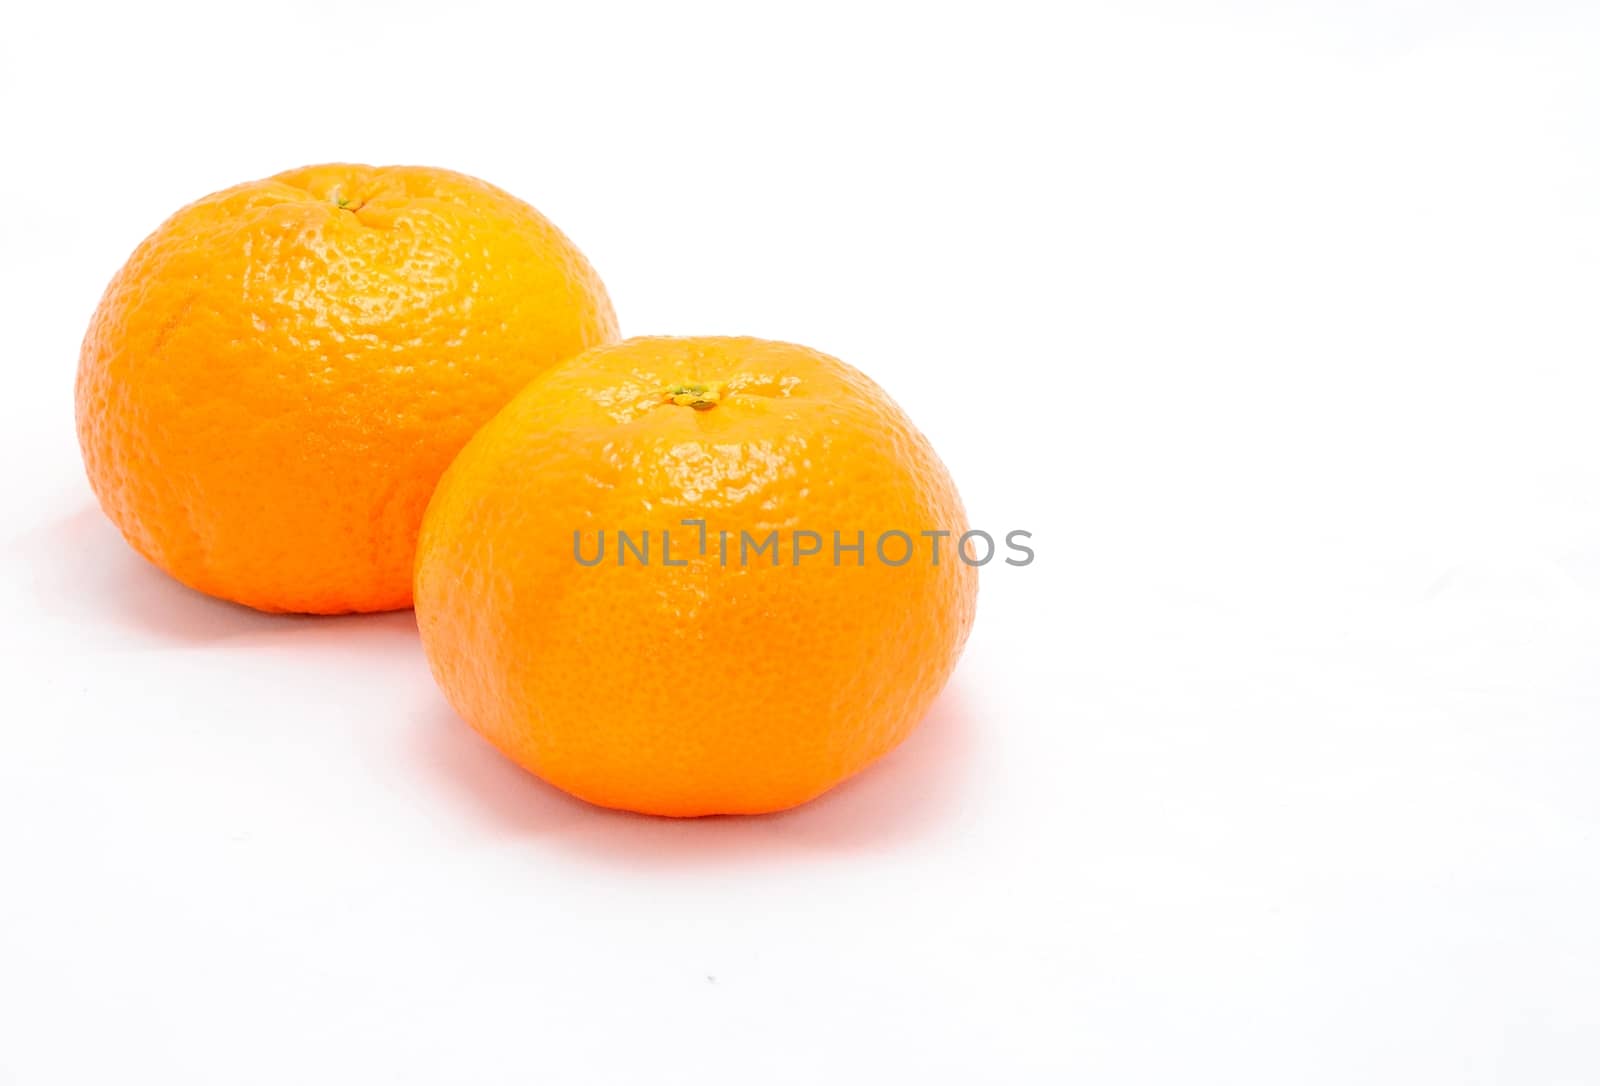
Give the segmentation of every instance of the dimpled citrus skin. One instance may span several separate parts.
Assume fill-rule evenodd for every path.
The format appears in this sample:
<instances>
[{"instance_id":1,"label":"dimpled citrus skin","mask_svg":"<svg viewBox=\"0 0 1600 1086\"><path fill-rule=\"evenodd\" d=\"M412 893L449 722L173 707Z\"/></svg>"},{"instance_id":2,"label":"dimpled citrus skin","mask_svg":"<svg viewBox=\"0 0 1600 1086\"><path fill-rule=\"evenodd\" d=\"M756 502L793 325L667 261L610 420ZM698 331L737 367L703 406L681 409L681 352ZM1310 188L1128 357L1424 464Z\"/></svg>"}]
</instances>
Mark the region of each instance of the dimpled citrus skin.
<instances>
[{"instance_id":1,"label":"dimpled citrus skin","mask_svg":"<svg viewBox=\"0 0 1600 1086\"><path fill-rule=\"evenodd\" d=\"M416 532L438 476L472 433L542 369L616 335L616 321L604 287L578 249L531 206L482 181L440 169L336 164L295 170L212 194L178 211L139 246L105 291L82 346L77 385L77 428L89 478L101 505L136 550L186 585L260 610L326 613L409 607Z\"/></svg>"},{"instance_id":2,"label":"dimpled citrus skin","mask_svg":"<svg viewBox=\"0 0 1600 1086\"><path fill-rule=\"evenodd\" d=\"M849 365L805 347L745 338L639 338L593 349L541 375L475 436L445 474L424 519L418 554L415 609L434 676L459 714L510 758L555 785L598 805L673 816L776 811L802 804L896 747L917 724L954 667L974 617L977 571L955 558L954 541L967 526L957 490L930 445L882 390ZM935 566L925 538L911 561L896 567L877 560L875 540L887 531L952 531ZM650 562L617 564L615 530L650 534ZM823 553L792 562L794 532L822 534ZM866 531L865 566L849 551L834 566L833 531L848 545ZM780 564L752 548L779 529ZM573 554L577 530L584 559L592 562L603 529L604 561L585 567ZM682 520L705 519L706 554L699 553L700 529ZM723 530L732 533L725 567L718 541ZM740 531L751 533L750 552L740 561ZM887 557L899 560L905 544L890 542ZM669 531L671 555L662 555L661 531Z\"/></svg>"}]
</instances>

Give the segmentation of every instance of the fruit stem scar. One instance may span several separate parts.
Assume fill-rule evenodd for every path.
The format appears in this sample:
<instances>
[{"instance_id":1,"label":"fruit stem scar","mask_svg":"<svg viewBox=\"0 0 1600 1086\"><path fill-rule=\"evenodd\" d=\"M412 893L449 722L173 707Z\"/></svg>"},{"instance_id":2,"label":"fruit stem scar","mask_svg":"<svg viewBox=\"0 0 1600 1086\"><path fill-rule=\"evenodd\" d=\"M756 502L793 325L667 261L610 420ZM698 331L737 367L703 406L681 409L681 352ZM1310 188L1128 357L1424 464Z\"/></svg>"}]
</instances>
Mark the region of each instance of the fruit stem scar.
<instances>
[{"instance_id":1,"label":"fruit stem scar","mask_svg":"<svg viewBox=\"0 0 1600 1086\"><path fill-rule=\"evenodd\" d=\"M716 406L722 395L723 390L720 384L686 383L669 387L666 391L667 401L680 406L687 406L698 411L708 410Z\"/></svg>"}]
</instances>

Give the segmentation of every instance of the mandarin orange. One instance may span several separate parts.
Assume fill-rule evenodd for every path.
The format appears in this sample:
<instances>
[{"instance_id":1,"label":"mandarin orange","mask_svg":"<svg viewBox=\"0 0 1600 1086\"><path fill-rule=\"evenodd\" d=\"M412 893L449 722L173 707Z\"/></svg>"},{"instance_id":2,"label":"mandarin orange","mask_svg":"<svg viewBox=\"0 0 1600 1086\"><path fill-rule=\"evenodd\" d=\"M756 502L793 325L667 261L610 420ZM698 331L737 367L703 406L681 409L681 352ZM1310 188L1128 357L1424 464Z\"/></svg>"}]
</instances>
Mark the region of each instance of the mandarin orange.
<instances>
[{"instance_id":1,"label":"mandarin orange","mask_svg":"<svg viewBox=\"0 0 1600 1086\"><path fill-rule=\"evenodd\" d=\"M176 212L139 246L105 291L82 346L77 385L77 426L89 480L102 506L135 549L172 576L198 590L264 610L329 613L408 607L415 545L420 518L439 475L472 433L540 370L616 335L616 321L602 282L576 247L534 208L486 182L441 169L335 164L294 170L210 195Z\"/></svg>"},{"instance_id":2,"label":"mandarin orange","mask_svg":"<svg viewBox=\"0 0 1600 1086\"><path fill-rule=\"evenodd\" d=\"M594 348L541 374L474 437L444 475L423 520L414 591L419 627L434 675L459 715L510 758L551 783L598 805L671 816L774 811L803 804L895 747L914 728L952 671L974 618L977 572L955 553L966 519L954 483L927 440L879 387L845 363L802 346L741 338L640 338Z\"/></svg>"}]
</instances>

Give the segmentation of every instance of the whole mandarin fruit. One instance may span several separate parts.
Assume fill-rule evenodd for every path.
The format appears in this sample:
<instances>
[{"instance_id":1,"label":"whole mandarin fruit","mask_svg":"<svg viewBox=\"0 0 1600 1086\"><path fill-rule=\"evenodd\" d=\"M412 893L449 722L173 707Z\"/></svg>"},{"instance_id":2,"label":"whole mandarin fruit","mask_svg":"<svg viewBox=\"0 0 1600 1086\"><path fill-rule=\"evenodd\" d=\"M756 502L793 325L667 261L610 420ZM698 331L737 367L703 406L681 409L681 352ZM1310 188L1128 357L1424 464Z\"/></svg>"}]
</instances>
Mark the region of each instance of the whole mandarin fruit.
<instances>
[{"instance_id":1,"label":"whole mandarin fruit","mask_svg":"<svg viewBox=\"0 0 1600 1086\"><path fill-rule=\"evenodd\" d=\"M604 286L580 252L554 225L526 203L480 180L442 169L334 164L294 170L215 193L179 210L139 246L108 286L83 341L77 383L77 426L89 480L104 510L136 550L187 586L262 610L323 613L388 610L410 606L416 532L437 479L466 440L531 378L561 359L617 337L617 324Z\"/></svg>"},{"instance_id":2,"label":"whole mandarin fruit","mask_svg":"<svg viewBox=\"0 0 1600 1086\"><path fill-rule=\"evenodd\" d=\"M443 477L426 514L419 543L415 595L419 628L434 675L457 712L509 758L558 787L598 805L669 816L777 811L805 802L862 769L900 743L918 723L952 671L973 622L978 575L955 551L967 523L957 489L929 443L879 386L836 358L800 346L747 338L638 338L595 348L542 374L473 438Z\"/></svg>"}]
</instances>

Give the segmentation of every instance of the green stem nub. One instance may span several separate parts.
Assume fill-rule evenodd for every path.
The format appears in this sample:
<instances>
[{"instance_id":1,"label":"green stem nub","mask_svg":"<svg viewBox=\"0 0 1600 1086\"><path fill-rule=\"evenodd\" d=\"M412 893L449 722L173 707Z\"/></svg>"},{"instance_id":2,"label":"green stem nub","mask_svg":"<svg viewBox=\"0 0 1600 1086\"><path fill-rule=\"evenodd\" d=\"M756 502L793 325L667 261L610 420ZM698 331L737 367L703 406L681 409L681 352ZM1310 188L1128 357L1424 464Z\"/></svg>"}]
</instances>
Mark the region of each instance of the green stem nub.
<instances>
[{"instance_id":1,"label":"green stem nub","mask_svg":"<svg viewBox=\"0 0 1600 1086\"><path fill-rule=\"evenodd\" d=\"M676 405L689 407L698 411L708 410L716 406L721 397L722 391L720 387L697 383L688 383L670 387L666 391L668 400Z\"/></svg>"}]
</instances>

